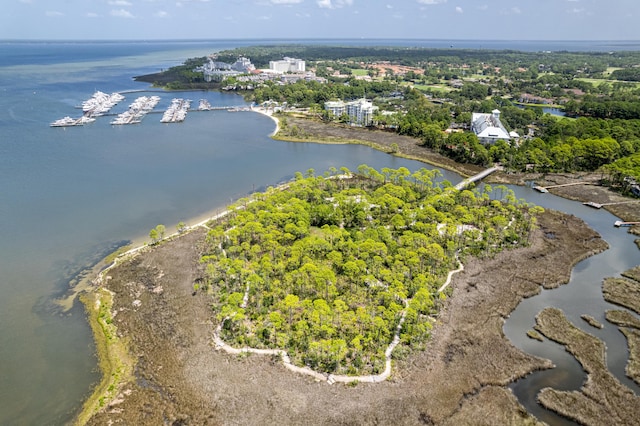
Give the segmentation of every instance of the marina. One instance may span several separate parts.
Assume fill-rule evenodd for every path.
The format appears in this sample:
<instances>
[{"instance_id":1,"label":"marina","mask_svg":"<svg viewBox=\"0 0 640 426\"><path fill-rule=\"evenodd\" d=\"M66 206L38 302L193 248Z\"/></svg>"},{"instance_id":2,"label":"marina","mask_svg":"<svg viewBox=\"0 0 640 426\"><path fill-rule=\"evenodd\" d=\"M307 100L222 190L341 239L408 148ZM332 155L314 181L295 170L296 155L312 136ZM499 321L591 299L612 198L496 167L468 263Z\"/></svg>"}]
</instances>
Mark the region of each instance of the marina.
<instances>
[{"instance_id":1,"label":"marina","mask_svg":"<svg viewBox=\"0 0 640 426\"><path fill-rule=\"evenodd\" d=\"M123 95L117 92L111 93L110 95L100 91L96 91L92 97L82 103L82 109L85 116L92 117L97 117L108 113L112 107L116 105L125 98Z\"/></svg>"},{"instance_id":2,"label":"marina","mask_svg":"<svg viewBox=\"0 0 640 426\"><path fill-rule=\"evenodd\" d=\"M118 115L115 119L111 121L111 125L118 125L135 124L140 123L144 116L153 110L160 100L160 97L155 95L150 97L144 96L139 97L130 105L128 110Z\"/></svg>"},{"instance_id":3,"label":"marina","mask_svg":"<svg viewBox=\"0 0 640 426\"><path fill-rule=\"evenodd\" d=\"M163 123L172 123L181 122L185 120L188 111L191 103L191 101L186 99L178 98L174 98L171 104L168 109L164 112L163 116L160 121Z\"/></svg>"},{"instance_id":4,"label":"marina","mask_svg":"<svg viewBox=\"0 0 640 426\"><path fill-rule=\"evenodd\" d=\"M81 106L79 106L83 111L83 115L78 118L73 118L69 116L66 116L50 123L50 127L62 127L79 126L93 122L96 117L104 115L109 112L111 108L117 104L125 98L122 94L116 92L109 94L99 91L95 91L92 97L82 102Z\"/></svg>"},{"instance_id":5,"label":"marina","mask_svg":"<svg viewBox=\"0 0 640 426\"><path fill-rule=\"evenodd\" d=\"M182 98L174 98L168 108L163 112L154 110L162 98L158 95L148 96L140 96L131 103L126 111L119 113L110 113L111 108L124 99L123 93L145 92L142 90L129 90L108 94L97 90L92 96L76 108L83 109L83 116L76 118L66 116L50 123L50 127L65 127L80 126L93 122L99 116L115 116L109 124L116 125L139 124L146 115L152 113L162 113L163 115L160 121L164 123L175 123L184 121L188 112L195 111L227 111L231 112L244 111L251 111L250 107L228 106L214 106L206 99L200 99L197 108L191 108L191 100Z\"/></svg>"}]
</instances>

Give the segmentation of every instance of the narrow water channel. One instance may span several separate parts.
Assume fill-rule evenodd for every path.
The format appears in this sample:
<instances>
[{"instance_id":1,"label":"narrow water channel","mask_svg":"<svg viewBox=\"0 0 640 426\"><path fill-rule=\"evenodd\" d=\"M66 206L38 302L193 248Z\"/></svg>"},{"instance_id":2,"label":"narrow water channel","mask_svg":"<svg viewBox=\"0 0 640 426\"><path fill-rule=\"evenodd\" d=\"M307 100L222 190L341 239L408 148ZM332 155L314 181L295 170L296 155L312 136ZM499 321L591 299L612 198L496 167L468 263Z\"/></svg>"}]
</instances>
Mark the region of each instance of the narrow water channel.
<instances>
[{"instance_id":1,"label":"narrow water channel","mask_svg":"<svg viewBox=\"0 0 640 426\"><path fill-rule=\"evenodd\" d=\"M581 261L573 269L569 283L552 290L544 290L539 294L521 302L504 324L504 332L513 344L527 353L551 360L556 365L553 369L534 373L514 383L511 387L514 393L527 410L541 420L553 425L575 423L543 408L535 399L542 388L551 387L560 390L578 390L582 385L586 376L581 366L574 357L565 351L564 347L547 339L543 342L528 338L525 333L534 327L536 315L546 307L560 308L574 325L604 341L607 349L607 362L610 370L620 382L639 394L640 388L624 374L629 354L626 340L617 327L607 322L605 318L605 310L622 309L605 301L601 292L603 279L617 276L640 263L640 254L634 242L635 237L625 230L612 226L618 218L604 210L596 210L578 203L549 194L541 194L529 188L512 186L516 196L546 208L557 210L578 216L599 233L611 248L604 252ZM603 329L596 329L580 318L585 314L590 315L604 325Z\"/></svg>"}]
</instances>

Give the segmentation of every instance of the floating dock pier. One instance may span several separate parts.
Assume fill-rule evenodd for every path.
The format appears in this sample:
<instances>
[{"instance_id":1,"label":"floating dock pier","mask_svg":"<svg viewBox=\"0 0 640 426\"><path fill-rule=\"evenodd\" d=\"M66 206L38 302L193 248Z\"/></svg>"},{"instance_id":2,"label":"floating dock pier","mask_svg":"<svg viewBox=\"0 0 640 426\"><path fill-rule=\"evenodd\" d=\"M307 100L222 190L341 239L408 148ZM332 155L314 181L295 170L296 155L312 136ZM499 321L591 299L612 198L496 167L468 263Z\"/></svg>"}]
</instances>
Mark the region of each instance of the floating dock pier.
<instances>
[{"instance_id":1,"label":"floating dock pier","mask_svg":"<svg viewBox=\"0 0 640 426\"><path fill-rule=\"evenodd\" d=\"M111 108L124 99L123 93L152 92L163 92L158 90L140 89L134 89L108 94L97 90L92 96L75 108L82 109L83 115L77 118L67 116L49 123L50 127L61 127L80 126L93 122L98 116L113 116L111 125L139 124L146 114L158 113L163 115L160 121L164 123L175 123L184 121L188 112L196 111L200 112L209 111L219 111L223 110L231 112L242 111L251 111L251 107L239 106L212 106L208 100L200 99L198 108L191 108L191 99L174 98L170 106L164 111L155 111L154 109L160 100L160 96L140 96L129 106L128 110L118 114L110 112Z\"/></svg>"},{"instance_id":2,"label":"floating dock pier","mask_svg":"<svg viewBox=\"0 0 640 426\"><path fill-rule=\"evenodd\" d=\"M583 205L594 208L599 209L606 206L617 205L625 204L636 203L640 202L640 200L633 200L629 201L615 202L603 203L599 203L591 201L587 202L584 202Z\"/></svg>"},{"instance_id":3,"label":"floating dock pier","mask_svg":"<svg viewBox=\"0 0 640 426\"><path fill-rule=\"evenodd\" d=\"M152 96L150 97L144 96L139 97L130 105L128 110L118 115L111 123L112 125L139 124L144 116L153 110L160 100L160 96Z\"/></svg>"},{"instance_id":4,"label":"floating dock pier","mask_svg":"<svg viewBox=\"0 0 640 426\"><path fill-rule=\"evenodd\" d=\"M547 193L549 189L569 186L584 185L591 185L596 183L597 182L590 181L587 181L583 182L575 182L563 184L551 185L545 187L537 185L534 185L533 188L539 192L543 193Z\"/></svg>"},{"instance_id":5,"label":"floating dock pier","mask_svg":"<svg viewBox=\"0 0 640 426\"><path fill-rule=\"evenodd\" d=\"M181 122L185 120L188 111L191 103L191 101L189 100L178 98L174 98L171 105L169 107L164 113L160 121L163 123L172 123Z\"/></svg>"},{"instance_id":6,"label":"floating dock pier","mask_svg":"<svg viewBox=\"0 0 640 426\"><path fill-rule=\"evenodd\" d=\"M640 222L631 222L617 221L613 223L615 227L628 227L636 225L640 225Z\"/></svg>"}]
</instances>

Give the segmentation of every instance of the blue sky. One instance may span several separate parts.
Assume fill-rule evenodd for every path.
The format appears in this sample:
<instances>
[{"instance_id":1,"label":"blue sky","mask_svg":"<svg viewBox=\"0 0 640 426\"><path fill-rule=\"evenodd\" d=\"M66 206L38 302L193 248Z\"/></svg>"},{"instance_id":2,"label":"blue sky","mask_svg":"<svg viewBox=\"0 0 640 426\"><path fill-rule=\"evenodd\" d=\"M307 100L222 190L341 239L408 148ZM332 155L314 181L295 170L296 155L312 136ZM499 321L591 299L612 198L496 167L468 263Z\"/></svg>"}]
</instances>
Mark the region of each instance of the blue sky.
<instances>
[{"instance_id":1,"label":"blue sky","mask_svg":"<svg viewBox=\"0 0 640 426\"><path fill-rule=\"evenodd\" d=\"M387 38L529 40L640 40L640 1L636 0L4 0L0 18L0 39L59 39L108 40L131 39L299 38Z\"/></svg>"}]
</instances>

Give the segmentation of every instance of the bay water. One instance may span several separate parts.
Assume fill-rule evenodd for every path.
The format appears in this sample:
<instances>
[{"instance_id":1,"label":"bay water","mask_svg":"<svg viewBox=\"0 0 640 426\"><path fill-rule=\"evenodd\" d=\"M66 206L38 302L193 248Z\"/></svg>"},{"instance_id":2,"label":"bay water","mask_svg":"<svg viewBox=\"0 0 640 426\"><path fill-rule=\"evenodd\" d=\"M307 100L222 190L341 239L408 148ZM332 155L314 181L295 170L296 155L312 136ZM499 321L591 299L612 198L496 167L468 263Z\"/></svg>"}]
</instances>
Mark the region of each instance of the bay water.
<instances>
[{"instance_id":1,"label":"bay water","mask_svg":"<svg viewBox=\"0 0 640 426\"><path fill-rule=\"evenodd\" d=\"M319 174L331 167L356 169L359 164L381 167L419 169L423 163L393 157L362 146L304 144L273 141L268 136L275 126L270 118L250 112L207 111L189 113L184 124L161 124L159 114L148 114L139 125L111 126L111 117L100 117L93 123L82 127L50 128L49 123L64 116L80 117L82 111L76 108L96 90L104 92L142 90L146 92L125 93L126 99L111 110L120 113L139 95L160 95L159 112L166 108L174 97L208 100L213 106L247 106L242 98L234 94L211 92L157 92L144 83L133 82L132 76L153 72L226 48L265 42L247 40L235 41L131 42L0 42L0 424L62 424L69 423L99 377L92 337L81 305L77 302L69 309L63 309L56 303L91 265L115 248L133 241L146 241L149 230L162 222L170 231L181 220L188 224L224 208L228 203L253 191L288 180L297 172L314 168ZM516 188L519 196L586 217L590 225L603 232L614 249L596 258L594 268L602 273L592 279L596 289L601 274L617 274L639 260L630 237L611 227L612 217L605 212L588 211L581 205L546 194L544 198L525 188ZM518 343L531 324L525 313L519 321L507 321L506 334ZM343 41L354 44L429 45L427 41ZM619 332L608 327L613 343L624 359L626 345ZM591 298L597 296L595 290L584 303L589 311L604 307L601 297L593 308ZM460 177L447 172L444 178L457 183ZM481 40L465 46L482 48ZM580 263L573 275L587 268ZM569 365L579 379L580 369ZM542 305L551 303L552 296L542 300Z\"/></svg>"}]
</instances>

